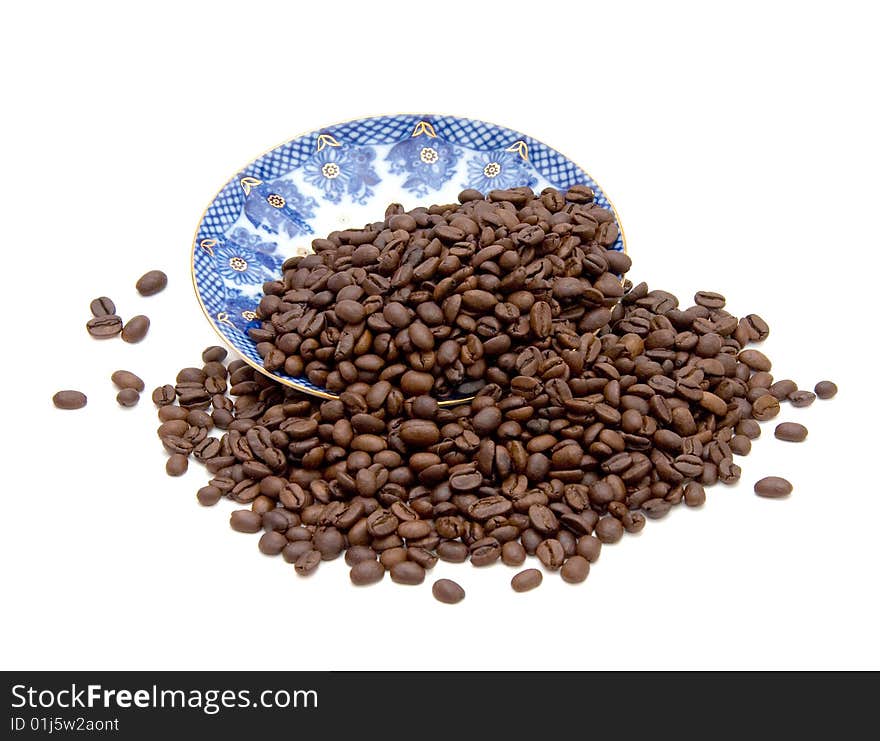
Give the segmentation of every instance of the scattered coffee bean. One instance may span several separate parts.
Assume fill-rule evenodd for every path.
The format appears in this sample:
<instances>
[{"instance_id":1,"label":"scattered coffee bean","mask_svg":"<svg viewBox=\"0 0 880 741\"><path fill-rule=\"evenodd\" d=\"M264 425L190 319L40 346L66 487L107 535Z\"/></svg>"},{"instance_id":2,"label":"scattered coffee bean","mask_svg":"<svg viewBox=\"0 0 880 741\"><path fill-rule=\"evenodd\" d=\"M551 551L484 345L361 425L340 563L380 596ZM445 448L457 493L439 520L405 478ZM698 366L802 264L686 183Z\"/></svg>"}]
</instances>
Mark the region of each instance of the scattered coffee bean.
<instances>
[{"instance_id":1,"label":"scattered coffee bean","mask_svg":"<svg viewBox=\"0 0 880 741\"><path fill-rule=\"evenodd\" d=\"M83 408L87 403L87 396L81 392L74 390L63 390L54 394L52 398L54 406L60 409L70 410Z\"/></svg>"},{"instance_id":2,"label":"scattered coffee bean","mask_svg":"<svg viewBox=\"0 0 880 741\"><path fill-rule=\"evenodd\" d=\"M560 570L560 574L563 580L570 584L580 583L586 580L590 569L590 564L587 559L580 555L576 555L567 559Z\"/></svg>"},{"instance_id":3,"label":"scattered coffee bean","mask_svg":"<svg viewBox=\"0 0 880 741\"><path fill-rule=\"evenodd\" d=\"M793 407L798 407L798 408L810 406L816 400L816 394L805 390L798 390L789 394L787 398Z\"/></svg>"},{"instance_id":4,"label":"scattered coffee bean","mask_svg":"<svg viewBox=\"0 0 880 741\"><path fill-rule=\"evenodd\" d=\"M151 270L140 277L136 283L136 290L143 296L151 296L163 290L167 285L167 275L163 272L159 270Z\"/></svg>"},{"instance_id":5,"label":"scattered coffee bean","mask_svg":"<svg viewBox=\"0 0 880 741\"><path fill-rule=\"evenodd\" d=\"M503 544L501 552L501 559L503 563L509 566L519 566L524 563L527 555L525 550L521 543L515 540L511 540Z\"/></svg>"},{"instance_id":6,"label":"scattered coffee bean","mask_svg":"<svg viewBox=\"0 0 880 741\"><path fill-rule=\"evenodd\" d=\"M116 370L111 376L111 380L119 389L133 389L138 392L142 392L145 387L143 380L133 373L125 370Z\"/></svg>"},{"instance_id":7,"label":"scattered coffee bean","mask_svg":"<svg viewBox=\"0 0 880 741\"><path fill-rule=\"evenodd\" d=\"M773 476L768 476L757 481L754 486L754 490L757 495L767 498L779 498L787 496L792 492L793 488L791 483L784 478Z\"/></svg>"},{"instance_id":8,"label":"scattered coffee bean","mask_svg":"<svg viewBox=\"0 0 880 741\"><path fill-rule=\"evenodd\" d=\"M829 399L835 396L838 390L836 384L833 382L825 380L817 383L814 388L814 392L818 398L824 400Z\"/></svg>"},{"instance_id":9,"label":"scattered coffee bean","mask_svg":"<svg viewBox=\"0 0 880 741\"><path fill-rule=\"evenodd\" d=\"M543 575L541 571L537 569L532 568L521 571L511 578L511 586L515 592L525 592L536 588L542 583Z\"/></svg>"},{"instance_id":10,"label":"scattered coffee bean","mask_svg":"<svg viewBox=\"0 0 880 741\"><path fill-rule=\"evenodd\" d=\"M364 586L376 583L382 580L385 574L385 567L374 558L367 560L359 561L352 566L349 576L352 583L357 586Z\"/></svg>"},{"instance_id":11,"label":"scattered coffee bean","mask_svg":"<svg viewBox=\"0 0 880 741\"><path fill-rule=\"evenodd\" d=\"M121 318L116 314L95 316L86 323L87 332L94 338L99 339L105 339L113 337L119 334L123 328L123 324Z\"/></svg>"},{"instance_id":12,"label":"scattered coffee bean","mask_svg":"<svg viewBox=\"0 0 880 741\"><path fill-rule=\"evenodd\" d=\"M149 318L143 315L137 315L128 321L122 329L121 334L122 339L128 343L137 343L144 339L150 327L150 322Z\"/></svg>"},{"instance_id":13,"label":"scattered coffee bean","mask_svg":"<svg viewBox=\"0 0 880 741\"><path fill-rule=\"evenodd\" d=\"M134 406L139 402L140 394L133 388L124 388L118 392L116 399L119 405L125 407L130 407Z\"/></svg>"},{"instance_id":14,"label":"scattered coffee bean","mask_svg":"<svg viewBox=\"0 0 880 741\"><path fill-rule=\"evenodd\" d=\"M180 476L187 472L188 466L188 459L187 455L175 453L170 456L166 462L166 471L169 476Z\"/></svg>"},{"instance_id":15,"label":"scattered coffee bean","mask_svg":"<svg viewBox=\"0 0 880 741\"><path fill-rule=\"evenodd\" d=\"M397 583L407 585L417 585L422 583L425 578L425 569L418 564L412 561L403 561L392 566L390 570L391 579Z\"/></svg>"},{"instance_id":16,"label":"scattered coffee bean","mask_svg":"<svg viewBox=\"0 0 880 741\"><path fill-rule=\"evenodd\" d=\"M801 442L805 440L808 434L808 430L803 424L787 422L776 426L774 434L777 439L790 442Z\"/></svg>"},{"instance_id":17,"label":"scattered coffee bean","mask_svg":"<svg viewBox=\"0 0 880 741\"><path fill-rule=\"evenodd\" d=\"M432 587L432 593L437 601L447 604L455 604L461 602L465 597L465 591L460 585L453 581L448 579L440 579L435 581Z\"/></svg>"},{"instance_id":18,"label":"scattered coffee bean","mask_svg":"<svg viewBox=\"0 0 880 741\"><path fill-rule=\"evenodd\" d=\"M222 496L222 493L220 489L212 485L208 485L200 488L197 494L197 501L204 506L213 506L218 502Z\"/></svg>"},{"instance_id":19,"label":"scattered coffee bean","mask_svg":"<svg viewBox=\"0 0 880 741\"><path fill-rule=\"evenodd\" d=\"M173 404L176 398L176 392L175 387L169 384L167 384L153 390L151 397L153 402L158 406L165 406L171 404Z\"/></svg>"},{"instance_id":20,"label":"scattered coffee bean","mask_svg":"<svg viewBox=\"0 0 880 741\"><path fill-rule=\"evenodd\" d=\"M90 305L91 314L95 317L100 317L116 314L116 308L114 303L110 298L102 296L93 300Z\"/></svg>"},{"instance_id":21,"label":"scattered coffee bean","mask_svg":"<svg viewBox=\"0 0 880 741\"><path fill-rule=\"evenodd\" d=\"M230 524L233 530L244 533L258 533L262 526L262 516L259 514L250 510L234 510L230 516Z\"/></svg>"}]
</instances>

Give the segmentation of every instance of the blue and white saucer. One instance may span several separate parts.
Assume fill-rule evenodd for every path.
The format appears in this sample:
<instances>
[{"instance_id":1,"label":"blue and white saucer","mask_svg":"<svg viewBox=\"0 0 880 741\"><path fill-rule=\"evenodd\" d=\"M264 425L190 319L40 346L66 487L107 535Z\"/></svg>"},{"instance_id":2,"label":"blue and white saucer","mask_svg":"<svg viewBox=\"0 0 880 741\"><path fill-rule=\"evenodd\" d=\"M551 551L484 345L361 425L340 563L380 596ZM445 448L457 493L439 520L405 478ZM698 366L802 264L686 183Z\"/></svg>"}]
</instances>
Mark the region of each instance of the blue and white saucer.
<instances>
[{"instance_id":1,"label":"blue and white saucer","mask_svg":"<svg viewBox=\"0 0 880 741\"><path fill-rule=\"evenodd\" d=\"M197 229L192 251L192 276L197 297L207 317L220 336L251 366L304 393L332 399L336 396L313 385L307 378L266 371L247 330L258 325L254 311L262 295L262 283L280 277L282 264L288 257L309 253L311 240L335 230L358 228L381 219L389 203L398 202L408 209L421 205L456 202L459 191L470 187L482 192L528 185L538 192L549 185L563 190L580 183L593 188L597 204L614 210L598 185L584 170L558 152L523 133L485 122L451 116L405 114L359 119L323 128L293 139L260 156L232 177L209 204ZM624 250L623 229L613 249Z\"/></svg>"}]
</instances>

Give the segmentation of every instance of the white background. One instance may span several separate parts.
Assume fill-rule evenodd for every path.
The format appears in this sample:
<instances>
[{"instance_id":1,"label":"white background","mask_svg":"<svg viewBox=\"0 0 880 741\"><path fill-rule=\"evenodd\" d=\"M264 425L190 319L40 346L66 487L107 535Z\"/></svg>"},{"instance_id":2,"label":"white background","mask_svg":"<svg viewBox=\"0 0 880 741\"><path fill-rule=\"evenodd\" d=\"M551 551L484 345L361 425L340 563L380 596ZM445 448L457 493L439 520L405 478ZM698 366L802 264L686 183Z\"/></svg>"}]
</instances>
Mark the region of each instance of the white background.
<instances>
[{"instance_id":1,"label":"white background","mask_svg":"<svg viewBox=\"0 0 880 741\"><path fill-rule=\"evenodd\" d=\"M876 408L878 199L877 24L868 3L439 3L153 3L140 5L47 2L6 4L0 24L2 147L3 402L0 660L4 669L251 668L879 668ZM197 464L181 479L167 478L149 397L133 410L119 410L108 375L119 366L139 372L150 387L169 381L215 339L192 294L188 266L191 235L211 195L239 168L267 147L337 120L394 112L441 112L481 118L527 132L570 156L593 174L618 207L634 263L630 276L689 298L698 289L723 291L733 312L759 312L773 327L766 348L778 378L792 377L806 387L827 376L841 386L837 399L783 412L779 420L805 421L811 434L802 446L775 441L768 423L735 488L715 487L700 512L682 508L603 552L586 583L573 588L549 573L539 591L521 595L510 590L511 568L440 564L421 587L352 588L342 559L301 580L280 558L263 557L252 537L228 529L229 506L199 507L193 495L207 475ZM154 327L141 345L92 341L83 330L91 297L110 294L123 314L149 313ZM768 473L792 479L796 491L784 502L756 498L751 484ZM453 608L433 601L429 585L435 577L453 577L467 589L467 600ZM134 280L150 268L163 268L171 277L167 292L145 300L134 292ZM57 412L49 399L58 388L82 388L90 404L80 412Z\"/></svg>"}]
</instances>

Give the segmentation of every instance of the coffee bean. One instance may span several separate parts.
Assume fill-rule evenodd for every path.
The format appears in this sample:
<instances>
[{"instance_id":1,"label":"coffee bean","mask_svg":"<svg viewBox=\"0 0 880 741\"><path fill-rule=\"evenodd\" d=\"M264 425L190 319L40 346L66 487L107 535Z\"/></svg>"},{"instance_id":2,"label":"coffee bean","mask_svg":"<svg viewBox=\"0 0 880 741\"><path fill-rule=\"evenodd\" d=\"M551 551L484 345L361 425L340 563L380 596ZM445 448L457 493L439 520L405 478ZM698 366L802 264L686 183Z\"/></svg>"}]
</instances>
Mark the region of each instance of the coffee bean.
<instances>
[{"instance_id":1,"label":"coffee bean","mask_svg":"<svg viewBox=\"0 0 880 741\"><path fill-rule=\"evenodd\" d=\"M123 370L116 370L111 376L111 380L119 389L133 389L138 392L142 392L145 387L143 380L133 373Z\"/></svg>"},{"instance_id":2,"label":"coffee bean","mask_svg":"<svg viewBox=\"0 0 880 741\"><path fill-rule=\"evenodd\" d=\"M501 559L504 564L510 566L518 566L524 563L527 555L524 548L521 543L515 540L511 540L502 544Z\"/></svg>"},{"instance_id":3,"label":"coffee bean","mask_svg":"<svg viewBox=\"0 0 880 741\"><path fill-rule=\"evenodd\" d=\"M159 270L151 270L140 277L136 283L136 290L143 296L151 296L163 290L167 285L167 277L165 273Z\"/></svg>"},{"instance_id":4,"label":"coffee bean","mask_svg":"<svg viewBox=\"0 0 880 741\"><path fill-rule=\"evenodd\" d=\"M122 320L117 314L95 316L86 323L87 332L94 338L99 339L106 339L117 335L122 332L123 326Z\"/></svg>"},{"instance_id":5,"label":"coffee bean","mask_svg":"<svg viewBox=\"0 0 880 741\"><path fill-rule=\"evenodd\" d=\"M456 541L442 541L437 548L437 553L439 557L445 561L456 563L462 563L467 560L469 554L467 546L463 543Z\"/></svg>"},{"instance_id":6,"label":"coffee bean","mask_svg":"<svg viewBox=\"0 0 880 741\"><path fill-rule=\"evenodd\" d=\"M376 554L370 547L363 545L353 545L346 550L345 557L346 565L353 566L364 561L376 561Z\"/></svg>"},{"instance_id":7,"label":"coffee bean","mask_svg":"<svg viewBox=\"0 0 880 741\"><path fill-rule=\"evenodd\" d=\"M565 557L565 552L559 540L555 539L548 539L541 542L536 549L536 554L544 566L551 570L559 569L564 561Z\"/></svg>"},{"instance_id":8,"label":"coffee bean","mask_svg":"<svg viewBox=\"0 0 880 741\"><path fill-rule=\"evenodd\" d=\"M376 583L382 580L385 574L385 567L373 558L359 561L352 566L349 576L352 583L357 586L364 586Z\"/></svg>"},{"instance_id":9,"label":"coffee bean","mask_svg":"<svg viewBox=\"0 0 880 741\"><path fill-rule=\"evenodd\" d=\"M759 496L767 498L779 498L787 496L791 493L793 488L791 483L784 478L773 476L768 476L757 481L754 486L755 493Z\"/></svg>"},{"instance_id":10,"label":"coffee bean","mask_svg":"<svg viewBox=\"0 0 880 741\"><path fill-rule=\"evenodd\" d=\"M620 521L613 517L602 517L598 522L595 529L595 536L603 543L616 543L623 537L624 529Z\"/></svg>"},{"instance_id":11,"label":"coffee bean","mask_svg":"<svg viewBox=\"0 0 880 741\"><path fill-rule=\"evenodd\" d=\"M116 308L114 302L109 298L103 296L92 300L90 307L91 312L94 317L102 317L116 314Z\"/></svg>"},{"instance_id":12,"label":"coffee bean","mask_svg":"<svg viewBox=\"0 0 880 741\"><path fill-rule=\"evenodd\" d=\"M544 578L542 572L537 569L527 569L516 574L511 580L511 586L515 592L524 592L529 591L539 586Z\"/></svg>"},{"instance_id":13,"label":"coffee bean","mask_svg":"<svg viewBox=\"0 0 880 741\"><path fill-rule=\"evenodd\" d=\"M315 549L308 549L295 560L294 566L296 573L301 576L307 576L314 572L318 567L322 559L320 552Z\"/></svg>"},{"instance_id":14,"label":"coffee bean","mask_svg":"<svg viewBox=\"0 0 880 741\"><path fill-rule=\"evenodd\" d=\"M567 559L560 569L560 574L563 580L570 584L580 583L586 580L590 569L590 564L587 559L580 555L576 555Z\"/></svg>"},{"instance_id":15,"label":"coffee bean","mask_svg":"<svg viewBox=\"0 0 880 741\"><path fill-rule=\"evenodd\" d=\"M432 587L432 593L435 599L446 604L455 604L462 601L465 597L465 591L460 585L453 581L448 579L440 579L435 581Z\"/></svg>"},{"instance_id":16,"label":"coffee bean","mask_svg":"<svg viewBox=\"0 0 880 741\"><path fill-rule=\"evenodd\" d=\"M169 384L167 384L153 390L151 397L154 404L161 407L169 404L173 404L176 399L176 392L175 387Z\"/></svg>"},{"instance_id":17,"label":"coffee bean","mask_svg":"<svg viewBox=\"0 0 880 741\"><path fill-rule=\"evenodd\" d=\"M743 363L753 370L758 371L770 371L772 364L764 354L759 351L751 349L747 349L740 352L737 357Z\"/></svg>"},{"instance_id":18,"label":"coffee bean","mask_svg":"<svg viewBox=\"0 0 880 741\"><path fill-rule=\"evenodd\" d=\"M234 510L230 516L230 525L233 530L244 533L258 533L262 526L262 516L250 510Z\"/></svg>"},{"instance_id":19,"label":"coffee bean","mask_svg":"<svg viewBox=\"0 0 880 741\"><path fill-rule=\"evenodd\" d=\"M824 400L829 399L835 396L838 390L836 385L833 381L821 381L816 384L814 388L814 392L818 398Z\"/></svg>"},{"instance_id":20,"label":"coffee bean","mask_svg":"<svg viewBox=\"0 0 880 741\"><path fill-rule=\"evenodd\" d=\"M778 415L780 409L779 402L773 395L766 394L759 397L752 405L752 413L755 419L761 421L766 421Z\"/></svg>"},{"instance_id":21,"label":"coffee bean","mask_svg":"<svg viewBox=\"0 0 880 741\"><path fill-rule=\"evenodd\" d=\"M134 406L139 402L140 396L137 390L133 388L124 388L118 392L116 399L119 405L125 407L130 407Z\"/></svg>"},{"instance_id":22,"label":"coffee bean","mask_svg":"<svg viewBox=\"0 0 880 741\"><path fill-rule=\"evenodd\" d=\"M137 315L128 321L122 329L121 334L123 340L128 343L137 343L144 339L150 327L150 322L149 318L143 315Z\"/></svg>"},{"instance_id":23,"label":"coffee bean","mask_svg":"<svg viewBox=\"0 0 880 741\"><path fill-rule=\"evenodd\" d=\"M596 537L592 535L583 535L578 540L576 546L577 554L582 556L592 563L597 560L600 554L602 542Z\"/></svg>"},{"instance_id":24,"label":"coffee bean","mask_svg":"<svg viewBox=\"0 0 880 741\"><path fill-rule=\"evenodd\" d=\"M87 396L81 392L74 390L62 390L54 394L52 398L54 406L60 409L70 410L83 408L87 403Z\"/></svg>"},{"instance_id":25,"label":"coffee bean","mask_svg":"<svg viewBox=\"0 0 880 741\"><path fill-rule=\"evenodd\" d=\"M789 394L787 397L793 407L798 407L798 408L810 406L816 400L816 394L805 390L796 390Z\"/></svg>"},{"instance_id":26,"label":"coffee bean","mask_svg":"<svg viewBox=\"0 0 880 741\"><path fill-rule=\"evenodd\" d=\"M776 426L774 433L776 438L784 441L795 442L801 442L806 439L808 432L806 427L798 423L785 422Z\"/></svg>"},{"instance_id":27,"label":"coffee bean","mask_svg":"<svg viewBox=\"0 0 880 741\"><path fill-rule=\"evenodd\" d=\"M423 567L412 561L403 561L391 567L390 572L392 581L400 584L409 585L417 585L422 583L425 578L425 571Z\"/></svg>"},{"instance_id":28,"label":"coffee bean","mask_svg":"<svg viewBox=\"0 0 880 741\"><path fill-rule=\"evenodd\" d=\"M199 488L197 495L197 501L203 506L213 506L219 501L222 496L222 492L217 487L210 485Z\"/></svg>"}]
</instances>

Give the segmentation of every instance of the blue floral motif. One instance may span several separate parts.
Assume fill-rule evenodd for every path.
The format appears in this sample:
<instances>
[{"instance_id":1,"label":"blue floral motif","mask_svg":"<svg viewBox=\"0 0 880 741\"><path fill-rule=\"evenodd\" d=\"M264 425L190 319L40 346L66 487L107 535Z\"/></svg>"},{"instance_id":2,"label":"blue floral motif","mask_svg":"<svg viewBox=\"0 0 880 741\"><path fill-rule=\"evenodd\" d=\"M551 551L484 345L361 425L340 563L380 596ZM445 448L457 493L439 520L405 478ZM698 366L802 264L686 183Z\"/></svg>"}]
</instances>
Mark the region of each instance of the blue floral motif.
<instances>
[{"instance_id":1,"label":"blue floral motif","mask_svg":"<svg viewBox=\"0 0 880 741\"><path fill-rule=\"evenodd\" d=\"M303 176L306 181L324 191L324 199L337 204L346 192L351 196L352 200L363 205L374 193L372 186L379 183L380 179L373 166L375 151L370 147L356 147L351 149L331 146L326 146L322 151L318 152L307 162L303 165Z\"/></svg>"},{"instance_id":2,"label":"blue floral motif","mask_svg":"<svg viewBox=\"0 0 880 741\"><path fill-rule=\"evenodd\" d=\"M248 296L236 289L229 287L227 290L224 310L227 315L227 320L232 323L235 327L244 332L252 326L259 326L259 321L255 319L255 311L259 301L259 297Z\"/></svg>"},{"instance_id":3,"label":"blue floral motif","mask_svg":"<svg viewBox=\"0 0 880 741\"><path fill-rule=\"evenodd\" d=\"M385 159L390 162L389 171L394 174L404 174L408 176L402 186L419 196L424 196L431 190L439 190L453 175L461 151L453 145L438 138L422 135L399 142L393 146Z\"/></svg>"},{"instance_id":4,"label":"blue floral motif","mask_svg":"<svg viewBox=\"0 0 880 741\"><path fill-rule=\"evenodd\" d=\"M231 241L245 248L249 248L256 251L267 253L274 253L278 244L274 242L264 242L260 235L238 226L229 237Z\"/></svg>"},{"instance_id":5,"label":"blue floral motif","mask_svg":"<svg viewBox=\"0 0 880 741\"><path fill-rule=\"evenodd\" d=\"M495 189L505 189L523 186L533 187L537 181L533 173L519 155L505 150L498 150L491 152L479 152L467 162L467 181L463 184L463 188L473 188L484 194Z\"/></svg>"},{"instance_id":6,"label":"blue floral motif","mask_svg":"<svg viewBox=\"0 0 880 741\"><path fill-rule=\"evenodd\" d=\"M256 285L276 278L280 273L281 259L267 252L255 250L250 246L237 242L234 238L230 238L214 247L214 261L217 272L225 279L237 285Z\"/></svg>"},{"instance_id":7,"label":"blue floral motif","mask_svg":"<svg viewBox=\"0 0 880 741\"><path fill-rule=\"evenodd\" d=\"M314 217L314 209L317 205L317 200L301 194L293 183L287 180L280 179L268 183L264 183L252 189L246 199L244 210L247 217L254 226L264 229L272 234L284 233L291 237L312 232L311 228L305 223L305 219Z\"/></svg>"}]
</instances>

